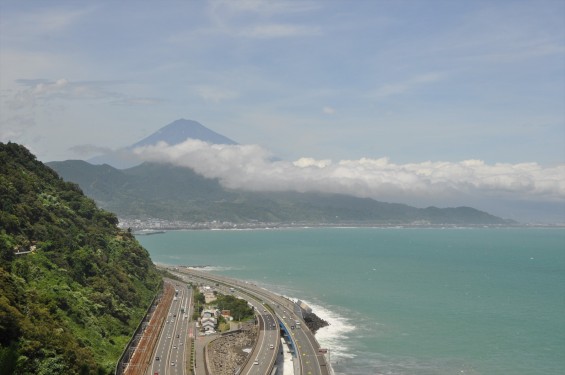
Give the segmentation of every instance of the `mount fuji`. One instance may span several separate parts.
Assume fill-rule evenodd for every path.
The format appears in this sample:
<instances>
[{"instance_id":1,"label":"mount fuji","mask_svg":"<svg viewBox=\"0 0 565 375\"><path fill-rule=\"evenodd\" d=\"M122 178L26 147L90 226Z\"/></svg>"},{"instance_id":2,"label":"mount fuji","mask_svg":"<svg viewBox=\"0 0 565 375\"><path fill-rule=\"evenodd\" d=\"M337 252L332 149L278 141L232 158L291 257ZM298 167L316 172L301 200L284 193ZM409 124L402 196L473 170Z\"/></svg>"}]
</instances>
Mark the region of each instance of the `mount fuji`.
<instances>
[{"instance_id":1,"label":"mount fuji","mask_svg":"<svg viewBox=\"0 0 565 375\"><path fill-rule=\"evenodd\" d=\"M143 139L127 147L108 153L91 158L88 162L95 165L106 164L119 169L129 168L137 165L142 162L132 151L137 147L154 145L162 141L170 145L180 144L188 139L194 139L199 140L213 144L237 145L238 143L228 138L209 129L196 121L184 119L179 119L161 128L157 131Z\"/></svg>"}]
</instances>

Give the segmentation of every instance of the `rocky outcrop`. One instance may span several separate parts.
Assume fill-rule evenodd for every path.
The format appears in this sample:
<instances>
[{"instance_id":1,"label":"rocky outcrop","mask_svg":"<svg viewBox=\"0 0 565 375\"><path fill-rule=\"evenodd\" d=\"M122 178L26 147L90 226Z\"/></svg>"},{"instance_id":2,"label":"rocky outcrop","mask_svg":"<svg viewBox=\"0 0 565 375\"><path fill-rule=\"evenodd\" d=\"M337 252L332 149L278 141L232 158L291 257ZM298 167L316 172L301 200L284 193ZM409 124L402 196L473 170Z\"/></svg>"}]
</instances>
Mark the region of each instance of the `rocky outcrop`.
<instances>
[{"instance_id":1,"label":"rocky outcrop","mask_svg":"<svg viewBox=\"0 0 565 375\"><path fill-rule=\"evenodd\" d=\"M251 323L242 326L240 330L232 333L228 333L223 335L209 344L208 349L208 358L211 372L215 375L233 375L237 369L244 365L248 355L244 349L251 350L255 344L258 334L257 326Z\"/></svg>"},{"instance_id":2,"label":"rocky outcrop","mask_svg":"<svg viewBox=\"0 0 565 375\"><path fill-rule=\"evenodd\" d=\"M315 334L319 329L329 325L330 324L326 321L322 319L312 312L304 312L303 315L304 321L307 326L312 333Z\"/></svg>"}]
</instances>

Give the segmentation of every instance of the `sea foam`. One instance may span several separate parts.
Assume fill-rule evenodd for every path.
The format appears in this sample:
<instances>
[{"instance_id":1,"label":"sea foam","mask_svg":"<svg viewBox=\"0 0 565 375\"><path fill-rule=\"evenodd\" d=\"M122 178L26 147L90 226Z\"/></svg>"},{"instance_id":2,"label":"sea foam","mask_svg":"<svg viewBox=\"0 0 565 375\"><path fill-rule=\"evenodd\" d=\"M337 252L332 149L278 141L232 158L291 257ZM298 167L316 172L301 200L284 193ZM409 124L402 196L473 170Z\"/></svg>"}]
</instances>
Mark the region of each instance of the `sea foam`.
<instances>
[{"instance_id":1,"label":"sea foam","mask_svg":"<svg viewBox=\"0 0 565 375\"><path fill-rule=\"evenodd\" d=\"M213 271L219 272L237 270L239 269L235 267L225 266L219 266L207 265L205 266L187 266L186 268L188 269L205 272L215 272Z\"/></svg>"},{"instance_id":2,"label":"sea foam","mask_svg":"<svg viewBox=\"0 0 565 375\"><path fill-rule=\"evenodd\" d=\"M331 362L341 359L347 359L356 358L355 354L351 352L350 347L348 342L350 334L355 331L356 327L352 324L350 319L337 312L336 309L324 307L315 303L303 300L312 310L317 316L329 323L329 326L321 328L316 332L315 336L321 347L329 349Z\"/></svg>"},{"instance_id":3,"label":"sea foam","mask_svg":"<svg viewBox=\"0 0 565 375\"><path fill-rule=\"evenodd\" d=\"M331 363L341 359L351 359L356 357L351 348L349 343L351 333L355 331L356 327L350 322L354 319L346 316L348 312L339 313L336 308L331 307L327 308L318 303L299 298L312 309L312 312L322 319L329 323L329 326L321 328L316 332L315 337L321 347L329 349ZM258 280L257 285L261 285L267 290L278 294L294 302L299 300L293 296L300 295L300 290L291 288L287 285L283 286L279 284L269 284Z\"/></svg>"}]
</instances>

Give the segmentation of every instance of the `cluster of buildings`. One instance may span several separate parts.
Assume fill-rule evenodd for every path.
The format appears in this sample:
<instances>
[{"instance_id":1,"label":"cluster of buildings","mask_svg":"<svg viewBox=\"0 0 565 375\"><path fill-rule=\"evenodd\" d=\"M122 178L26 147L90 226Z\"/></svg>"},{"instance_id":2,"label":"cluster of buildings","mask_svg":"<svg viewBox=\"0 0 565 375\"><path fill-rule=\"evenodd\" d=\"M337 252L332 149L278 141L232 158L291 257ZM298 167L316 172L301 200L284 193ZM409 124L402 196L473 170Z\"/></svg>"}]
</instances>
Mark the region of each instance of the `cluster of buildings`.
<instances>
[{"instance_id":1,"label":"cluster of buildings","mask_svg":"<svg viewBox=\"0 0 565 375\"><path fill-rule=\"evenodd\" d=\"M201 313L197 325L202 333L207 334L212 334L216 332L218 325L218 320L221 315L225 321L232 321L234 317L231 317L230 310L208 309L204 309ZM206 305L210 304L216 300L216 293L211 287L207 286L200 287L200 292L204 295Z\"/></svg>"},{"instance_id":2,"label":"cluster of buildings","mask_svg":"<svg viewBox=\"0 0 565 375\"><path fill-rule=\"evenodd\" d=\"M201 229L242 229L265 228L278 227L281 223L268 223L256 221L245 223L235 223L227 221L218 221L192 222L177 220L170 220L155 218L138 219L126 218L119 218L119 222L118 226L123 229L129 228L133 231L154 230L167 230L190 229L194 230Z\"/></svg>"}]
</instances>

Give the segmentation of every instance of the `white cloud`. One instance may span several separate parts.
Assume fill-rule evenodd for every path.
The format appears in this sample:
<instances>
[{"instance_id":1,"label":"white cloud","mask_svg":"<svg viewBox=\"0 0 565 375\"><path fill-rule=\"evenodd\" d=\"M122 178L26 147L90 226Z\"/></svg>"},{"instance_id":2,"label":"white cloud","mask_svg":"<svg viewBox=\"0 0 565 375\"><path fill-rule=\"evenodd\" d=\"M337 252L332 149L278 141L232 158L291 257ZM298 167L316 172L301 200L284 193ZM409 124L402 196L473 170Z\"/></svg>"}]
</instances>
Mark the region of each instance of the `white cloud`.
<instances>
[{"instance_id":1,"label":"white cloud","mask_svg":"<svg viewBox=\"0 0 565 375\"><path fill-rule=\"evenodd\" d=\"M136 149L135 153L145 160L171 163L177 165L187 167L208 178L217 178L225 187L258 191L265 190L277 191L292 190L301 192L316 191L347 194L384 200L402 201L401 197L408 198L412 201L429 199L439 196L470 195L544 201L557 201L565 199L565 165L546 168L534 163L509 164L505 163L487 164L479 160L469 160L458 162L428 162L404 164L392 164L387 158L373 159L344 160L334 163L330 160L318 160L310 158L300 158L294 162L272 161L272 154L257 145L212 145L196 140L188 140L180 145L170 146L165 143Z\"/></svg>"},{"instance_id":2,"label":"white cloud","mask_svg":"<svg viewBox=\"0 0 565 375\"><path fill-rule=\"evenodd\" d=\"M35 120L28 114L23 114L5 118L0 124L0 141L6 142L9 141L14 141L20 139L22 136L24 134L35 125Z\"/></svg>"},{"instance_id":3,"label":"white cloud","mask_svg":"<svg viewBox=\"0 0 565 375\"><path fill-rule=\"evenodd\" d=\"M20 109L37 106L38 102L55 99L95 99L120 97L121 95L108 90L107 86L115 84L117 82L89 81L72 82L65 78L61 78L54 81L40 79L28 80L17 80L19 84L25 87L17 91L6 101L11 109Z\"/></svg>"},{"instance_id":4,"label":"white cloud","mask_svg":"<svg viewBox=\"0 0 565 375\"><path fill-rule=\"evenodd\" d=\"M426 74L419 75L407 80L399 82L385 84L373 91L369 96L374 98L379 99L385 98L390 96L402 94L406 92L409 92L422 86L436 82L444 79L445 75L438 73L428 73Z\"/></svg>"},{"instance_id":5,"label":"white cloud","mask_svg":"<svg viewBox=\"0 0 565 375\"><path fill-rule=\"evenodd\" d=\"M321 110L326 114L331 115L335 114L336 110L332 107L326 106Z\"/></svg>"},{"instance_id":6,"label":"white cloud","mask_svg":"<svg viewBox=\"0 0 565 375\"><path fill-rule=\"evenodd\" d=\"M244 37L264 39L271 38L289 37L310 36L316 36L321 35L321 30L316 27L296 25L286 24L263 24L247 28L241 31L239 35Z\"/></svg>"},{"instance_id":7,"label":"white cloud","mask_svg":"<svg viewBox=\"0 0 565 375\"><path fill-rule=\"evenodd\" d=\"M311 11L321 7L318 3L303 0L301 1L289 1L281 0L275 1L253 0L240 0L236 1L226 0L211 1L212 10L216 12L243 13L253 13L265 16L271 16L277 14L285 14Z\"/></svg>"},{"instance_id":8,"label":"white cloud","mask_svg":"<svg viewBox=\"0 0 565 375\"><path fill-rule=\"evenodd\" d=\"M137 98L126 98L119 100L113 101L112 103L117 105L134 106L150 106L157 105L163 103L163 100L157 98L139 97Z\"/></svg>"},{"instance_id":9,"label":"white cloud","mask_svg":"<svg viewBox=\"0 0 565 375\"><path fill-rule=\"evenodd\" d=\"M214 102L218 103L224 100L236 99L239 95L238 93L232 90L218 87L210 86L197 86L195 89L198 95L205 100Z\"/></svg>"},{"instance_id":10,"label":"white cloud","mask_svg":"<svg viewBox=\"0 0 565 375\"><path fill-rule=\"evenodd\" d=\"M327 159L323 160L318 160L311 158L301 158L291 163L295 166L300 168L315 167L320 168L324 168L328 167L332 164L331 160Z\"/></svg>"},{"instance_id":11,"label":"white cloud","mask_svg":"<svg viewBox=\"0 0 565 375\"><path fill-rule=\"evenodd\" d=\"M46 34L64 32L70 27L78 22L95 9L91 7L83 9L73 10L49 7L48 9L17 12L11 13L11 17L2 17L2 22L0 22L0 29L4 38L10 40L16 40L20 41L25 38L41 36L45 36Z\"/></svg>"}]
</instances>

